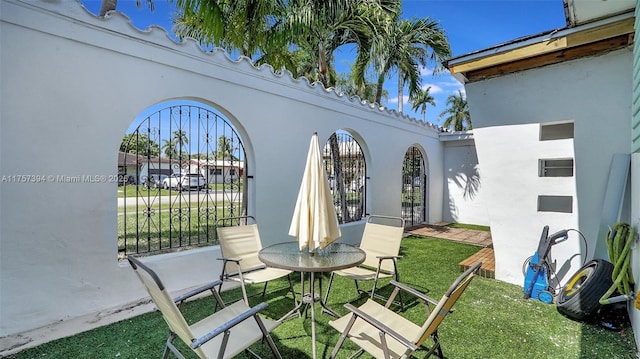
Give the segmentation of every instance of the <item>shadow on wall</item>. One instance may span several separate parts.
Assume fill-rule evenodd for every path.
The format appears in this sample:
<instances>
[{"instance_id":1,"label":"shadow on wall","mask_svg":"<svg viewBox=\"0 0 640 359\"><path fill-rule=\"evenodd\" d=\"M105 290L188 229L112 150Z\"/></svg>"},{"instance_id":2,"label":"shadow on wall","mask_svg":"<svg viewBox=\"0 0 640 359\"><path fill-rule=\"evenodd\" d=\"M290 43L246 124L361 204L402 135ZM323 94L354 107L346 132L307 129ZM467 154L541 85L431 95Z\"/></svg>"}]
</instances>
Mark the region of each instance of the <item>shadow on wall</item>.
<instances>
[{"instance_id":1,"label":"shadow on wall","mask_svg":"<svg viewBox=\"0 0 640 359\"><path fill-rule=\"evenodd\" d=\"M478 171L476 166L465 168L463 165L462 172L457 173L456 175L451 178L456 185L463 190L463 198L466 200L473 200L477 194L480 187L480 175Z\"/></svg>"},{"instance_id":2,"label":"shadow on wall","mask_svg":"<svg viewBox=\"0 0 640 359\"><path fill-rule=\"evenodd\" d=\"M476 166L463 166L459 167L459 171L456 172L449 177L449 183L454 183L458 188L462 190L462 198L460 198L460 192L450 189L448 190L449 198L448 205L449 203L449 210L450 220L457 223L459 219L459 208L455 203L462 201L473 201L478 194L480 187L480 176Z\"/></svg>"}]
</instances>

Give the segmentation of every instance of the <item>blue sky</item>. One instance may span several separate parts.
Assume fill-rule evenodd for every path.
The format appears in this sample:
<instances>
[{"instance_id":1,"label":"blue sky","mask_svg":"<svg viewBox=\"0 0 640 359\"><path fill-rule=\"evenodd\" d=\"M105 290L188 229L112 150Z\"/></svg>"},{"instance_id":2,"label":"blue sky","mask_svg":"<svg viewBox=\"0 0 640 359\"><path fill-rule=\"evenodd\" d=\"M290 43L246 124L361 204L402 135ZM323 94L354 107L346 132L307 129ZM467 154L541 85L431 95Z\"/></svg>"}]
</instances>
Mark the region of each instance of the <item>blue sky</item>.
<instances>
[{"instance_id":1,"label":"blue sky","mask_svg":"<svg viewBox=\"0 0 640 359\"><path fill-rule=\"evenodd\" d=\"M480 50L521 37L555 29L566 27L562 0L403 0L403 18L429 17L440 22L448 37L454 57ZM464 89L461 84L446 72L433 75L431 65L423 69L422 88L431 87L430 92L435 98L436 106L427 108L426 121L441 125L443 120L439 116L446 108L446 100L448 96ZM136 7L135 0L119 0L117 9L128 16L136 27L145 29L154 23L171 31L171 15L173 11L172 5L166 0L154 0L155 9L152 13L146 5L146 0L139 0L142 4L141 8ZM348 72L354 53L348 49L344 49L336 54L336 69L340 72ZM397 79L393 77L385 81L385 87L389 93L389 99L385 106L391 109L397 109ZM91 13L98 13L101 0L79 0ZM410 104L404 103L404 114L423 120L422 114L412 111ZM409 97L405 88L404 101Z\"/></svg>"}]
</instances>

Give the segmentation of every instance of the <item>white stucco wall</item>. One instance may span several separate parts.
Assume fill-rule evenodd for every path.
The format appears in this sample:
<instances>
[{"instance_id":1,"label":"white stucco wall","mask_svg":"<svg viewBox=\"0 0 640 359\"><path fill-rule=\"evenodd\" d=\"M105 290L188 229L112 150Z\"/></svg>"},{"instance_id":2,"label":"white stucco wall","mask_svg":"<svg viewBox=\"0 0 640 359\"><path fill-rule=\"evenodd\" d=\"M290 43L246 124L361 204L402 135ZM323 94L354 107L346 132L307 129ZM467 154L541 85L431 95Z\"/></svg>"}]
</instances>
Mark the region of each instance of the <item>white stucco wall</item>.
<instances>
[{"instance_id":1,"label":"white stucco wall","mask_svg":"<svg viewBox=\"0 0 640 359\"><path fill-rule=\"evenodd\" d=\"M444 157L444 173L446 180L444 197L443 220L447 222L483 225L490 225L486 203L484 198L483 181L479 166L475 145L471 132L467 133L445 133L440 136L445 146Z\"/></svg>"},{"instance_id":2,"label":"white stucco wall","mask_svg":"<svg viewBox=\"0 0 640 359\"><path fill-rule=\"evenodd\" d=\"M574 228L583 233L588 242L588 254L583 250L575 233L564 243L553 248L553 255L562 266L573 253L580 253L583 258L578 259L607 258L604 238L598 238L603 211L602 207L612 156L617 153L628 153L630 146L630 106L632 57L630 49L623 49L599 56L586 58L466 84L466 90L471 113L474 123L474 134L488 208L496 259L496 278L522 285L523 279L521 268L523 261L536 250L542 228L546 223L552 232L565 228ZM537 173L538 158L575 157L575 178L538 178ZM538 141L540 124L559 122L575 121L574 140ZM574 195L573 213L537 212L537 195ZM562 268L569 276L577 270L576 264L570 268Z\"/></svg>"},{"instance_id":3,"label":"white stucco wall","mask_svg":"<svg viewBox=\"0 0 640 359\"><path fill-rule=\"evenodd\" d=\"M134 118L151 105L174 99L192 99L217 108L232 122L244 140L249 170L249 213L258 219L264 245L293 239L287 235L311 134L317 131L322 142L336 129L348 129L365 149L369 179L367 213L399 215L402 161L409 146L416 145L423 149L429 164L429 222L442 221L444 175L443 148L435 127L391 112L378 110L285 75L274 75L269 67L257 69L246 61L231 62L223 52L203 53L193 41L176 45L159 29L143 32L133 29L124 16L117 14L106 20L93 17L76 3L4 0L0 4L0 88L2 96L0 142L0 171L2 176L39 175L46 179L43 183L6 181L0 184L0 338L82 315L89 315L138 301L147 295L127 264L117 261L117 218L116 181L66 184L56 176L114 176L117 172L117 155L121 139ZM160 269L169 289L177 291L216 279L219 271L217 246L153 257L153 266ZM343 242L358 243L362 228L362 222L343 226Z\"/></svg>"}]
</instances>

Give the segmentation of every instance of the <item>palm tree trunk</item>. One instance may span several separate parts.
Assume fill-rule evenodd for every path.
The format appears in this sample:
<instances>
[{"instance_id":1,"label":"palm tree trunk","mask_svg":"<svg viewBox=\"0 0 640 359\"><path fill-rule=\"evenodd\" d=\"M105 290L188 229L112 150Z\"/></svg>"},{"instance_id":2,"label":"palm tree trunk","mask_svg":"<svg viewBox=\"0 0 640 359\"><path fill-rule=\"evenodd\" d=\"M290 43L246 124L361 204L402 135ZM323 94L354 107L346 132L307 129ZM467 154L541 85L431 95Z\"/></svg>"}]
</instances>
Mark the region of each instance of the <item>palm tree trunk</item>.
<instances>
[{"instance_id":1,"label":"palm tree trunk","mask_svg":"<svg viewBox=\"0 0 640 359\"><path fill-rule=\"evenodd\" d=\"M380 75L378 79L376 89L375 102L379 105L381 105L381 98L383 90L384 76L385 75Z\"/></svg>"},{"instance_id":2,"label":"palm tree trunk","mask_svg":"<svg viewBox=\"0 0 640 359\"><path fill-rule=\"evenodd\" d=\"M339 197L340 207L340 216L339 214L340 223L345 223L350 220L346 200L346 193L344 185L344 175L342 167L341 158L340 154L338 140L335 131L330 137L330 149L332 154L333 160L333 168L335 175L335 193L337 193Z\"/></svg>"},{"instance_id":3,"label":"palm tree trunk","mask_svg":"<svg viewBox=\"0 0 640 359\"><path fill-rule=\"evenodd\" d=\"M323 43L321 40L318 45L319 57L319 74L321 83L323 84L325 88L330 87L328 86L327 75L327 71L326 56L325 56Z\"/></svg>"},{"instance_id":4,"label":"palm tree trunk","mask_svg":"<svg viewBox=\"0 0 640 359\"><path fill-rule=\"evenodd\" d=\"M108 11L111 11L116 9L118 0L102 0L99 15L100 17L104 17Z\"/></svg>"},{"instance_id":5,"label":"palm tree trunk","mask_svg":"<svg viewBox=\"0 0 640 359\"><path fill-rule=\"evenodd\" d=\"M399 68L398 71L398 112L401 113L403 112L403 89L402 72Z\"/></svg>"}]
</instances>

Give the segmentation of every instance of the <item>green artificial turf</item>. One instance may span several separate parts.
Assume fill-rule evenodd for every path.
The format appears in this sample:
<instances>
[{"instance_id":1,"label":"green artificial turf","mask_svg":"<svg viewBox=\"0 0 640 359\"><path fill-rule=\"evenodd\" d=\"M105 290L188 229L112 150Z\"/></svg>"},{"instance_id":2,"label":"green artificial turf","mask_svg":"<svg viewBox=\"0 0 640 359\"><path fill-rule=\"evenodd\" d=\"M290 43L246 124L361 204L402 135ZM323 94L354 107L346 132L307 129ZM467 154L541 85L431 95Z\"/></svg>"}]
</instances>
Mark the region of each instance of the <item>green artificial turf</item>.
<instances>
[{"instance_id":1,"label":"green artificial turf","mask_svg":"<svg viewBox=\"0 0 640 359\"><path fill-rule=\"evenodd\" d=\"M579 323L568 319L558 313L555 306L523 298L522 287L486 278L476 277L456 305L454 313L450 314L440 326L439 333L445 357L449 359L463 358L562 358L636 358L636 347L630 326L621 331L610 331L596 325ZM166 325L158 312L152 312L70 337L61 339L19 353L9 358L161 358L167 333ZM457 264L477 251L479 247L438 239L409 236L402 241L401 253L404 257L399 262L400 280L438 300L461 271ZM272 334L283 358L311 358L311 318L291 318L274 330ZM269 284L267 297L256 296L251 299L252 305L264 300L270 304L263 314L276 319L289 311L293 305L287 282L283 279ZM342 315L348 312L342 305L348 302L357 305L365 300L357 297L353 281L336 276L328 305ZM317 358L328 358L340 334L326 323L332 318L316 309L317 325ZM212 311L212 298L204 298L187 303L184 307L187 319L196 320ZM424 321L424 309L405 295L406 309L402 315L416 321ZM347 340L338 356L344 359L356 351L355 346ZM268 347L259 342L251 347L266 359L271 357ZM222 294L227 299L241 296L237 289ZM383 281L382 293L389 291L388 281ZM182 344L187 358L196 358ZM252 286L250 292L258 293L261 286ZM299 290L299 274L295 274L296 290ZM252 358L249 354L238 358Z\"/></svg>"}]
</instances>

